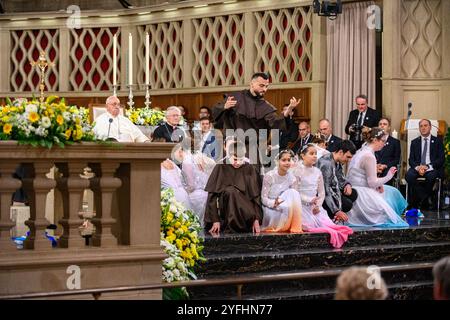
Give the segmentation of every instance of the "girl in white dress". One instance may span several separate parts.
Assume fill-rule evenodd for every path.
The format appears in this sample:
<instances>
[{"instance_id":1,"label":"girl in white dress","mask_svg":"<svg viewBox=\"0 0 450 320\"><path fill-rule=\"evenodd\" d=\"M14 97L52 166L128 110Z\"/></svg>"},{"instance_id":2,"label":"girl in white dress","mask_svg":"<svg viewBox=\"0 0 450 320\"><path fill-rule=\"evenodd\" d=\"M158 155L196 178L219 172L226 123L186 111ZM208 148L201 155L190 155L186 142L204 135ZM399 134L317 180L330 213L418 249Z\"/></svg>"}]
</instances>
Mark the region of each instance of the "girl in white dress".
<instances>
[{"instance_id":1,"label":"girl in white dress","mask_svg":"<svg viewBox=\"0 0 450 320\"><path fill-rule=\"evenodd\" d=\"M357 152L351 161L349 166L349 170L347 175L348 181L358 193L358 198L353 204L353 208L348 214L348 224L352 226L400 227L406 227L408 226L386 201L383 184L392 179L397 170L395 167L390 168L386 176L379 178L377 176L377 169L376 158L374 152L382 149L388 137L382 129L377 127L368 129L363 131L363 136L367 142ZM402 196L398 191L398 196Z\"/></svg>"},{"instance_id":2,"label":"girl in white dress","mask_svg":"<svg viewBox=\"0 0 450 320\"><path fill-rule=\"evenodd\" d=\"M188 193L185 189L184 185L181 171L178 167L172 160L167 159L161 163L161 188L172 188L174 192L175 199L184 205L186 209L192 210L192 208Z\"/></svg>"},{"instance_id":3,"label":"girl in white dress","mask_svg":"<svg viewBox=\"0 0 450 320\"><path fill-rule=\"evenodd\" d=\"M215 161L200 152L197 152L193 155L188 152L184 152L182 164L182 172L185 179L186 187L192 208L193 211L197 214L202 225L204 224L204 215L208 194L204 189L208 181L210 175L215 164Z\"/></svg>"},{"instance_id":4,"label":"girl in white dress","mask_svg":"<svg viewBox=\"0 0 450 320\"><path fill-rule=\"evenodd\" d=\"M330 244L336 248L340 248L347 240L349 235L353 233L352 229L346 226L336 225L329 217L326 211L322 206L325 196L325 192L322 173L319 169L314 166L317 161L317 150L313 144L308 144L299 152L302 159L302 164L299 164L294 170L294 174L299 180L299 192L301 196L302 206L302 216L303 230L314 233L330 233Z\"/></svg>"},{"instance_id":5,"label":"girl in white dress","mask_svg":"<svg viewBox=\"0 0 450 320\"><path fill-rule=\"evenodd\" d=\"M295 176L289 171L294 153L290 150L282 150L277 157L277 166L272 170L265 174L263 181L262 194L263 212L264 214L261 229L264 232L283 232L302 233L301 212L301 201L300 196L297 190L298 186L298 182Z\"/></svg>"}]
</instances>

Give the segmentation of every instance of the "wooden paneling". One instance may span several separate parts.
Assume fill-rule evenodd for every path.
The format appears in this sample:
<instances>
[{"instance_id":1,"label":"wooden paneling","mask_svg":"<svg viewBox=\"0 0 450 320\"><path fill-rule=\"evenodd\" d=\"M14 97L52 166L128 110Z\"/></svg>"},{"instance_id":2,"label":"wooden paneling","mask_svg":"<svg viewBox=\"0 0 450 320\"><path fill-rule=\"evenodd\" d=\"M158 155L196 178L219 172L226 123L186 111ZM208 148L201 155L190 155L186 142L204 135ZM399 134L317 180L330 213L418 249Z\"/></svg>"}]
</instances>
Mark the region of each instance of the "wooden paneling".
<instances>
[{"instance_id":1,"label":"wooden paneling","mask_svg":"<svg viewBox=\"0 0 450 320\"><path fill-rule=\"evenodd\" d=\"M166 95L151 95L152 107L157 107L164 109L172 105L181 105L185 106L188 121L198 120L199 110L201 106L207 106L212 109L213 106L219 102L223 101L223 96L225 92L209 92L205 93L194 93ZM289 103L291 97L301 98L301 102L299 106L294 109L294 117L298 120L304 120L309 121L311 116L311 96L309 88L296 88L292 89L270 89L266 94L266 100L272 104L281 112L284 105ZM105 103L106 97L67 97L66 102L71 105L75 105L87 107L92 104L101 104ZM134 107L144 107L145 96L134 96ZM122 104L127 106L128 96L119 97ZM4 98L0 98L0 102L4 104Z\"/></svg>"}]
</instances>

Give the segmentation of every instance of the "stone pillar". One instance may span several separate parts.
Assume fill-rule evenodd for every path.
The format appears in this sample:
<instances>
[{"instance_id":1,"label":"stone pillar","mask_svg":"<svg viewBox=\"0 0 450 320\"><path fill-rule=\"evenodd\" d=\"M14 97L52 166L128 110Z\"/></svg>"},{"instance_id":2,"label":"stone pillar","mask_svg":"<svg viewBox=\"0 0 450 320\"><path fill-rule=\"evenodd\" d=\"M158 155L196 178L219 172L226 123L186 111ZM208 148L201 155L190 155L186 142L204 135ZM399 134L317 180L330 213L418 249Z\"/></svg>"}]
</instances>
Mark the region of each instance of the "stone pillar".
<instances>
[{"instance_id":1,"label":"stone pillar","mask_svg":"<svg viewBox=\"0 0 450 320\"><path fill-rule=\"evenodd\" d=\"M0 162L0 252L5 252L9 251L16 250L15 244L11 240L10 229L14 227L15 223L10 219L10 212L11 200L13 192L19 188L20 188L21 184L20 180L14 178L13 175L18 165L5 160Z\"/></svg>"},{"instance_id":2,"label":"stone pillar","mask_svg":"<svg viewBox=\"0 0 450 320\"><path fill-rule=\"evenodd\" d=\"M96 226L96 231L92 237L93 245L105 247L117 246L118 242L116 237L112 233L112 228L116 221L112 217L114 191L121 186L121 180L115 177L114 174L119 166L119 162L104 162L100 164L90 164L91 169L95 173L95 177L90 179L90 186L94 193L94 200L96 211L96 216L92 219L92 223Z\"/></svg>"},{"instance_id":3,"label":"stone pillar","mask_svg":"<svg viewBox=\"0 0 450 320\"><path fill-rule=\"evenodd\" d=\"M83 198L84 190L89 187L89 181L80 176L83 172L87 162L79 162L71 161L67 163L56 163L57 167L64 177L56 178L58 188L61 192L62 196L64 216L59 222L63 227L63 233L58 242L58 246L65 248L71 248L84 247L86 243L79 233L79 228L83 222L80 218L78 213L81 211Z\"/></svg>"},{"instance_id":4,"label":"stone pillar","mask_svg":"<svg viewBox=\"0 0 450 320\"><path fill-rule=\"evenodd\" d=\"M313 132L318 131L318 123L321 118L325 117L326 78L327 56L326 22L324 18L314 14L312 20L312 40L312 80L313 82L311 90L311 128Z\"/></svg>"},{"instance_id":5,"label":"stone pillar","mask_svg":"<svg viewBox=\"0 0 450 320\"><path fill-rule=\"evenodd\" d=\"M29 198L30 204L30 220L28 220L24 223L30 228L30 234L24 242L24 248L28 249L43 250L51 249L51 242L46 238L45 231L50 222L45 218L46 200L48 192L56 186L56 181L52 179L47 178L47 174L53 165L52 160L36 160L34 164L27 164L25 177L23 179L23 187Z\"/></svg>"},{"instance_id":6,"label":"stone pillar","mask_svg":"<svg viewBox=\"0 0 450 320\"><path fill-rule=\"evenodd\" d=\"M413 105L411 118L426 118L450 122L450 114L447 102L450 98L450 23L445 14L450 11L450 1L444 0L384 0L383 5L383 107L385 115L391 117L393 129L399 131L401 122L407 115L407 106L410 101Z\"/></svg>"}]
</instances>

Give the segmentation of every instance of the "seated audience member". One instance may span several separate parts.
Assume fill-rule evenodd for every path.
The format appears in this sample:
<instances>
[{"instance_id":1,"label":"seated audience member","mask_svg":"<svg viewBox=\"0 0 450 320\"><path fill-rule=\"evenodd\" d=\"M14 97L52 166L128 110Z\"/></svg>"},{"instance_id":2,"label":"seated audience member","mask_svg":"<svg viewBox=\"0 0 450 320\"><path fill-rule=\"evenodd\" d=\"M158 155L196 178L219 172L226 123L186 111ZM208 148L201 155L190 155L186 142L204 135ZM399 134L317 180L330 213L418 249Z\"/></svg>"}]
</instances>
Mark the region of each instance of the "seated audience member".
<instances>
[{"instance_id":1,"label":"seated audience member","mask_svg":"<svg viewBox=\"0 0 450 320\"><path fill-rule=\"evenodd\" d=\"M204 190L215 164L214 160L199 152L192 154L188 151L184 150L182 158L182 172L190 201L193 212L195 212L199 218L201 224L203 227L204 219L204 215L208 194L209 193Z\"/></svg>"},{"instance_id":2,"label":"seated audience member","mask_svg":"<svg viewBox=\"0 0 450 320\"><path fill-rule=\"evenodd\" d=\"M200 120L194 121L194 123L192 129L193 130L201 130L201 126L200 123L201 119L206 117L207 118L211 120L211 112L209 108L205 106L202 106L199 111L199 114L198 119ZM212 125L212 121L211 123L211 127L213 127Z\"/></svg>"},{"instance_id":3,"label":"seated audience member","mask_svg":"<svg viewBox=\"0 0 450 320\"><path fill-rule=\"evenodd\" d=\"M121 109L120 100L115 96L109 96L106 101L106 112L96 118L94 122L95 124L93 130L97 139L103 140L110 139L122 142L147 142L149 140L136 125L133 124L127 117L120 115L120 107Z\"/></svg>"},{"instance_id":4,"label":"seated audience member","mask_svg":"<svg viewBox=\"0 0 450 320\"><path fill-rule=\"evenodd\" d=\"M376 110L371 108L367 106L368 101L368 97L364 95L358 95L355 99L357 109L353 110L349 113L349 117L345 129L345 133L350 135L350 139L355 145L359 150L364 142L362 135L362 130L365 128L369 128L376 127L380 119L380 115Z\"/></svg>"},{"instance_id":5,"label":"seated audience member","mask_svg":"<svg viewBox=\"0 0 450 320\"><path fill-rule=\"evenodd\" d=\"M201 134L199 149L200 152L215 160L219 157L219 148L222 147L218 145L218 141L217 139L211 123L210 118L206 117L200 118Z\"/></svg>"},{"instance_id":6,"label":"seated audience member","mask_svg":"<svg viewBox=\"0 0 450 320\"><path fill-rule=\"evenodd\" d=\"M262 191L263 215L263 220L261 228L263 232L285 232L302 233L301 210L301 199L298 191L298 181L292 172L289 171L294 153L290 150L282 150L276 157L276 167L264 175Z\"/></svg>"},{"instance_id":7,"label":"seated audience member","mask_svg":"<svg viewBox=\"0 0 450 320\"><path fill-rule=\"evenodd\" d=\"M448 257L443 258L437 262L434 266L432 271L434 280L434 289L433 291L435 300L450 300L450 256L446 256Z\"/></svg>"},{"instance_id":8,"label":"seated audience member","mask_svg":"<svg viewBox=\"0 0 450 320\"><path fill-rule=\"evenodd\" d=\"M307 144L300 152L302 163L293 170L295 176L298 180L298 191L301 197L302 209L302 220L303 230L314 233L326 233L330 234L330 242L333 247L337 248L341 248L343 244L347 241L349 235L353 233L352 229L346 226L336 225L329 217L322 205L325 197L325 193L322 172L314 166L317 161L317 154L316 147L312 144Z\"/></svg>"},{"instance_id":9,"label":"seated audience member","mask_svg":"<svg viewBox=\"0 0 450 320\"><path fill-rule=\"evenodd\" d=\"M205 227L211 234L216 235L221 231L228 233L250 232L259 233L262 219L260 178L254 166L244 162L245 146L242 142L232 142L228 150L227 155L229 164L219 164L215 166L213 171L204 190L208 192L208 197L205 214Z\"/></svg>"},{"instance_id":10,"label":"seated audience member","mask_svg":"<svg viewBox=\"0 0 450 320\"><path fill-rule=\"evenodd\" d=\"M391 126L389 118L382 118L379 122L379 127L389 136L383 148L379 151L375 152L377 163L377 173L379 177L386 177L389 168L398 166L400 162L401 151L400 142L398 139L393 138L390 134L391 130ZM392 184L393 179L386 183L388 184Z\"/></svg>"},{"instance_id":11,"label":"seated audience member","mask_svg":"<svg viewBox=\"0 0 450 320\"><path fill-rule=\"evenodd\" d=\"M318 161L317 167L321 170L323 177L325 189L325 199L323 206L332 220L336 222L349 220L346 213L352 209L353 203L357 198L357 192L353 189L351 184L347 181L344 175L342 166L350 161L356 151L354 144L348 140L342 140L337 146L335 151L322 157Z\"/></svg>"},{"instance_id":12,"label":"seated audience member","mask_svg":"<svg viewBox=\"0 0 450 320\"><path fill-rule=\"evenodd\" d=\"M335 151L337 146L342 140L342 139L332 134L332 127L330 121L327 119L323 119L319 121L319 130L321 134L325 136L325 140L327 144L327 145L326 149L331 152Z\"/></svg>"},{"instance_id":13,"label":"seated audience member","mask_svg":"<svg viewBox=\"0 0 450 320\"><path fill-rule=\"evenodd\" d=\"M294 143L295 142L297 138L299 133L298 130L298 126L297 122L293 119L294 112L295 111L291 110L288 112L288 116L286 119L286 130L280 130L279 133L280 134L279 138L279 142L280 150L283 150L287 148L290 143ZM283 108L283 113L287 112L289 107L289 104L285 104Z\"/></svg>"},{"instance_id":14,"label":"seated audience member","mask_svg":"<svg viewBox=\"0 0 450 320\"><path fill-rule=\"evenodd\" d=\"M314 135L311 143L315 146L317 153L317 159L320 159L322 156L330 154L330 153L327 149L326 139L325 136L319 133L315 134L317 135Z\"/></svg>"},{"instance_id":15,"label":"seated audience member","mask_svg":"<svg viewBox=\"0 0 450 320\"><path fill-rule=\"evenodd\" d=\"M180 169L172 160L167 159L161 163L161 187L164 189L170 188L174 191L174 195L176 200L184 205L186 209L192 210L192 206L190 200L189 195L184 186L183 181L182 173Z\"/></svg>"},{"instance_id":16,"label":"seated audience member","mask_svg":"<svg viewBox=\"0 0 450 320\"><path fill-rule=\"evenodd\" d=\"M181 112L179 108L175 106L170 106L166 111L166 122L163 123L154 130L152 138L153 141L177 142L182 141L185 135L183 128L179 124L181 116Z\"/></svg>"},{"instance_id":17,"label":"seated audience member","mask_svg":"<svg viewBox=\"0 0 450 320\"><path fill-rule=\"evenodd\" d=\"M297 139L290 147L295 154L297 154L303 147L304 146L312 142L313 136L311 133L311 129L309 123L303 121L299 124L298 128L298 132L299 132Z\"/></svg>"},{"instance_id":18,"label":"seated audience member","mask_svg":"<svg viewBox=\"0 0 450 320\"><path fill-rule=\"evenodd\" d=\"M410 167L406 175L406 180L408 184L408 190L409 194L408 199L411 206L417 208L423 208L428 206L427 200L433 192L433 188L436 178L442 178L444 174L444 166L445 156L443 143L440 138L431 135L431 121L427 119L422 119L419 123L419 129L421 136L414 139L411 143L410 150L409 163ZM419 182L416 180L420 177L426 178L424 182Z\"/></svg>"},{"instance_id":19,"label":"seated audience member","mask_svg":"<svg viewBox=\"0 0 450 320\"><path fill-rule=\"evenodd\" d=\"M378 270L374 270L369 267L350 267L342 272L337 279L335 300L385 300L388 296L388 290L385 282Z\"/></svg>"},{"instance_id":20,"label":"seated audience member","mask_svg":"<svg viewBox=\"0 0 450 320\"><path fill-rule=\"evenodd\" d=\"M390 186L383 185L391 179L398 169L395 166L390 168L386 177L378 178L376 160L374 153L382 148L388 137L381 128L375 127L363 129L363 137L366 142L356 153L349 165L348 176L348 180L358 192L358 197L353 204L353 208L348 214L348 225L353 226L399 227L406 227L409 225L400 217L407 205L406 201L398 190Z\"/></svg>"}]
</instances>

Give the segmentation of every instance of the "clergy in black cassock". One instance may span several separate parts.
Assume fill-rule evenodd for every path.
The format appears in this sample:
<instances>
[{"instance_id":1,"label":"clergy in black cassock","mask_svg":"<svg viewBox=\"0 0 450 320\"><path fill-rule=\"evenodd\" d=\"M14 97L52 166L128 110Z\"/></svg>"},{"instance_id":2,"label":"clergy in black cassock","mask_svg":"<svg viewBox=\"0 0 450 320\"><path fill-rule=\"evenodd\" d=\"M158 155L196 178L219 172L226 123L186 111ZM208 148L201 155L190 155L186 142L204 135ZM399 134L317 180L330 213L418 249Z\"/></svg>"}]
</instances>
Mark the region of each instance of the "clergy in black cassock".
<instances>
[{"instance_id":1,"label":"clergy in black cassock","mask_svg":"<svg viewBox=\"0 0 450 320\"><path fill-rule=\"evenodd\" d=\"M208 193L208 197L206 207L204 219L206 230L209 230L212 234L216 234L222 231L226 233L252 232L259 233L259 227L262 220L261 197L261 188L260 179L254 166L244 162L242 156L245 152L245 148L241 142L237 142L232 144L227 158L229 163L216 165L210 176L205 189Z\"/></svg>"},{"instance_id":2,"label":"clergy in black cassock","mask_svg":"<svg viewBox=\"0 0 450 320\"><path fill-rule=\"evenodd\" d=\"M254 129L259 138L259 131L263 129L269 130L274 129L286 130L286 119L289 119L289 112L299 104L300 99L291 98L289 106L285 110L283 115L277 115L275 107L263 98L269 86L269 78L267 74L263 73L257 73L252 76L249 90L231 93L226 95L226 99L214 107L212 112L215 123L215 127L225 129L224 135L227 135L227 129L231 129L235 130L240 129L245 130ZM262 141L249 141L248 138L245 142L247 147L252 146L259 146ZM250 159L252 163L259 163L259 159ZM250 152L249 147L246 152ZM269 136L269 132L267 132L267 137Z\"/></svg>"}]
</instances>

